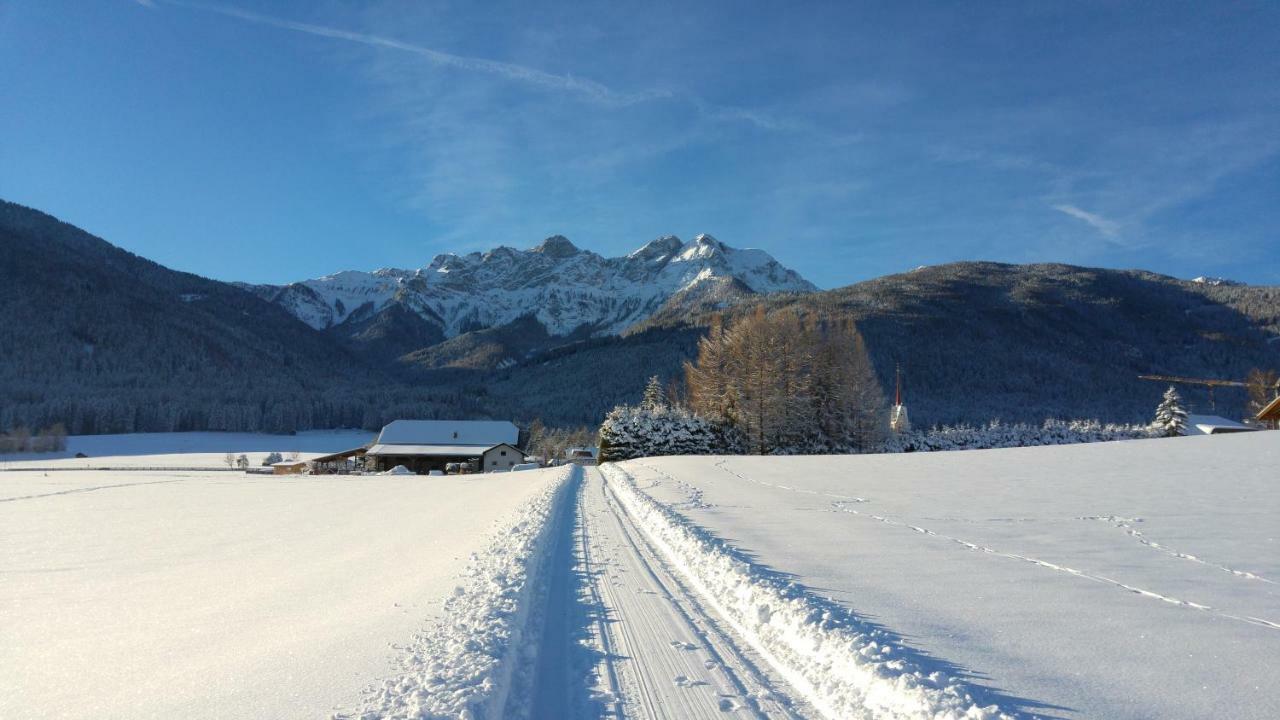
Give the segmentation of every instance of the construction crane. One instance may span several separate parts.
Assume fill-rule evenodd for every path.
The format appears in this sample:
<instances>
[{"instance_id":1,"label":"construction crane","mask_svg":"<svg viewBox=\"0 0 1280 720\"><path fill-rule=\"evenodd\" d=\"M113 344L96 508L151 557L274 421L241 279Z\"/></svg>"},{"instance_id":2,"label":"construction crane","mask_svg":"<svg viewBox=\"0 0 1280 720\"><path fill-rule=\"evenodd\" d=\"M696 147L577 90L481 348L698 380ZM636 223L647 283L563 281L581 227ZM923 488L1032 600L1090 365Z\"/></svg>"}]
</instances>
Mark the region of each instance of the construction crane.
<instances>
[{"instance_id":1,"label":"construction crane","mask_svg":"<svg viewBox=\"0 0 1280 720\"><path fill-rule=\"evenodd\" d=\"M1211 409L1216 410L1216 406L1214 398L1214 389L1218 387L1235 387L1246 388L1250 386L1247 382L1234 380L1209 379L1162 375L1138 375L1139 379L1160 382L1165 382L1173 384L1185 384L1207 386ZM1275 388L1280 390L1280 381L1277 381Z\"/></svg>"}]
</instances>

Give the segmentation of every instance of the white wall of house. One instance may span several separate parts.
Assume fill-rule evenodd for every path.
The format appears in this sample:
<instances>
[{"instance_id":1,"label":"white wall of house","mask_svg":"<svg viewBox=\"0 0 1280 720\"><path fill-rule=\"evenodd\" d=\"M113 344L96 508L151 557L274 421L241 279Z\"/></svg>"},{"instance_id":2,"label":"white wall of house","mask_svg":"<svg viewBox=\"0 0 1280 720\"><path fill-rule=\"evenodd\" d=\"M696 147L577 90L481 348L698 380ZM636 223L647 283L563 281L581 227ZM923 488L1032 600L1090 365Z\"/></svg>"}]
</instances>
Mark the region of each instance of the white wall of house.
<instances>
[{"instance_id":1,"label":"white wall of house","mask_svg":"<svg viewBox=\"0 0 1280 720\"><path fill-rule=\"evenodd\" d=\"M523 453L513 445L501 444L487 450L482 457L482 472L510 470L515 465L523 462Z\"/></svg>"}]
</instances>

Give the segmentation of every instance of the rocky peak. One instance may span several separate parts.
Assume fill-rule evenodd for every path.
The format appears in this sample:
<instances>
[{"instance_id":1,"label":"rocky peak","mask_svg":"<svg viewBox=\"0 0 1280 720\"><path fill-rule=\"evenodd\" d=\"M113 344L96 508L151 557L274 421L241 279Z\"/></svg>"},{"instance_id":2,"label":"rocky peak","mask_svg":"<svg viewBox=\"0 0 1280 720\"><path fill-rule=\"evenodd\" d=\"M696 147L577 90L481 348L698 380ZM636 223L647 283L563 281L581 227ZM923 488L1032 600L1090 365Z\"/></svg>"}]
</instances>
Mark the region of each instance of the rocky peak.
<instances>
[{"instance_id":1,"label":"rocky peak","mask_svg":"<svg viewBox=\"0 0 1280 720\"><path fill-rule=\"evenodd\" d=\"M575 255L581 252L574 244L562 235L555 235L545 239L542 243L534 247L531 251L542 254L545 256L556 259L561 259Z\"/></svg>"},{"instance_id":2,"label":"rocky peak","mask_svg":"<svg viewBox=\"0 0 1280 720\"><path fill-rule=\"evenodd\" d=\"M355 308L367 305L376 313L392 304L402 304L450 337L479 328L497 327L532 312L553 337L576 333L607 334L619 332L647 318L673 298L706 298L713 289L726 284L754 293L814 290L813 286L778 263L764 251L734 249L703 233L688 243L673 235L658 237L626 256L609 258L578 248L561 235L550 236L528 251L501 246L483 253L438 255L427 268L410 275L407 270L375 274L352 273L303 282L295 299L280 303L314 327L323 328L347 322ZM684 292L706 282L716 283L693 294Z\"/></svg>"}]
</instances>

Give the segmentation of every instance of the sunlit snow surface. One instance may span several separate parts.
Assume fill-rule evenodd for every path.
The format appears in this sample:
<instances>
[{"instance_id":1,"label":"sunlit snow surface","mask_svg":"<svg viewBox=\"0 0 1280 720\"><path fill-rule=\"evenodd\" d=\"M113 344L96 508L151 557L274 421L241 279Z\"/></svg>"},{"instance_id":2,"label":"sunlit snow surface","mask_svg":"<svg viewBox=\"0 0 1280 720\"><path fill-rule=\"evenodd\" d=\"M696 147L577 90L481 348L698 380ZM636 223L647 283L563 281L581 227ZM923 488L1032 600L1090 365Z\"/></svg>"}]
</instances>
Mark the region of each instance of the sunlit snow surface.
<instances>
[{"instance_id":1,"label":"sunlit snow surface","mask_svg":"<svg viewBox=\"0 0 1280 720\"><path fill-rule=\"evenodd\" d=\"M397 672L403 653L397 649L438 616L472 558L523 507L545 493L563 474L555 471L463 477L248 476L237 472L70 471L0 472L0 718L320 718L362 702L362 690Z\"/></svg>"},{"instance_id":2,"label":"sunlit snow surface","mask_svg":"<svg viewBox=\"0 0 1280 720\"><path fill-rule=\"evenodd\" d=\"M774 572L789 573L817 594L830 595L857 616L886 628L921 653L916 663L967 679L983 696L1007 711L1044 716L1126 718L1280 718L1280 695L1274 691L1274 670L1280 663L1280 496L1274 473L1280 458L1280 432L1041 448L886 456L782 458L657 458L622 463L645 492L722 537Z\"/></svg>"}]
</instances>

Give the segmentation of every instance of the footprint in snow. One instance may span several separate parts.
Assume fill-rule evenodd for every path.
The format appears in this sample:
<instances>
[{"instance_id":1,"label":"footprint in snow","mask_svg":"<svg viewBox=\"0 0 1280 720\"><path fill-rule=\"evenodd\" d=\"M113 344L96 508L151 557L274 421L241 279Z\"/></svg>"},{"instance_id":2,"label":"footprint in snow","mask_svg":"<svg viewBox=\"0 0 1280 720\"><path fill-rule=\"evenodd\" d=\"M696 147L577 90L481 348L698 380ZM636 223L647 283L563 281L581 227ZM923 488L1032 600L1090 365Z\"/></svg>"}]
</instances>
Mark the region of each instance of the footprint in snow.
<instances>
[{"instance_id":1,"label":"footprint in snow","mask_svg":"<svg viewBox=\"0 0 1280 720\"><path fill-rule=\"evenodd\" d=\"M670 645L674 648L685 650L693 650L699 647L694 644L678 640L670 640Z\"/></svg>"},{"instance_id":2,"label":"footprint in snow","mask_svg":"<svg viewBox=\"0 0 1280 720\"><path fill-rule=\"evenodd\" d=\"M731 712L741 707L732 697L721 696L718 701L718 709L723 712Z\"/></svg>"},{"instance_id":3,"label":"footprint in snow","mask_svg":"<svg viewBox=\"0 0 1280 720\"><path fill-rule=\"evenodd\" d=\"M673 678L673 684L679 687L694 687L708 684L704 681L700 680L691 679L683 675L678 675Z\"/></svg>"}]
</instances>

